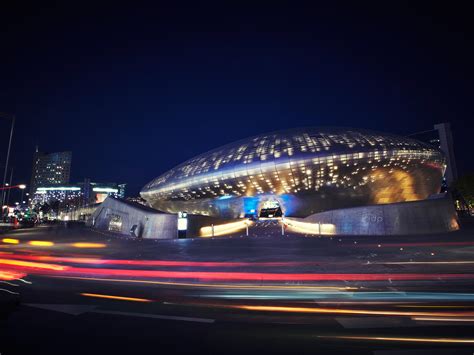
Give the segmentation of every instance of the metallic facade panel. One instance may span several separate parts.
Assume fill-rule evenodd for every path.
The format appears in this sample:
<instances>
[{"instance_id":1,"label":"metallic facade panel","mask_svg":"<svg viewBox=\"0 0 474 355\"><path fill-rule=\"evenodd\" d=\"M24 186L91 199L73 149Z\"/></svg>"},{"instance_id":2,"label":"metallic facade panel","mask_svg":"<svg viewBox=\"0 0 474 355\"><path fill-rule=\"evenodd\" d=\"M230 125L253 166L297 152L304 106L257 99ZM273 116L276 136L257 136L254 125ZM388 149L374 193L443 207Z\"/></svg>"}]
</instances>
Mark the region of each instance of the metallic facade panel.
<instances>
[{"instance_id":1,"label":"metallic facade panel","mask_svg":"<svg viewBox=\"0 0 474 355\"><path fill-rule=\"evenodd\" d=\"M302 217L325 210L356 206L420 200L439 192L441 181L446 165L445 158L441 152L426 144L409 138L369 131L338 128L305 128L268 133L238 141L197 156L172 169L150 182L142 189L141 194L151 206L163 211L173 213L180 211L205 215L235 218L241 217L255 209L247 206L259 206L264 200L273 199L279 200L285 215Z\"/></svg>"}]
</instances>

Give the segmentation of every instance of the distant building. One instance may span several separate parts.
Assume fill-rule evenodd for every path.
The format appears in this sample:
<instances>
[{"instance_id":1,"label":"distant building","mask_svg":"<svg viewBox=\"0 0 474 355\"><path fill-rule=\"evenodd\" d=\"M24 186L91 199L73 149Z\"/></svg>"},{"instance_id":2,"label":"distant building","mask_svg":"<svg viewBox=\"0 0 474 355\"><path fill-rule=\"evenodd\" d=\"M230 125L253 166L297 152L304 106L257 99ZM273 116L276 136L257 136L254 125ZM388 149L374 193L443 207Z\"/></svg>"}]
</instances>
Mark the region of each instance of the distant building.
<instances>
[{"instance_id":1,"label":"distant building","mask_svg":"<svg viewBox=\"0 0 474 355\"><path fill-rule=\"evenodd\" d=\"M90 204L99 203L103 202L108 196L119 198L123 198L125 194L125 188L126 184L108 183L102 183L90 182L87 178L82 185L84 191L88 191L88 194L84 196L85 198L86 204Z\"/></svg>"},{"instance_id":2,"label":"distant building","mask_svg":"<svg viewBox=\"0 0 474 355\"><path fill-rule=\"evenodd\" d=\"M31 181L30 188L30 193L33 195L38 187L42 187L51 186L51 187L69 184L72 154L70 151L50 153L39 152L36 148L33 160Z\"/></svg>"},{"instance_id":3,"label":"distant building","mask_svg":"<svg viewBox=\"0 0 474 355\"><path fill-rule=\"evenodd\" d=\"M37 186L32 196L32 205L42 205L46 203L50 205L56 205L59 210L68 212L71 209L76 209L80 207L88 206L103 202L108 196L121 198L125 193L125 188L126 184L104 183L91 182L90 179L86 179L82 182L74 184L65 184L58 186Z\"/></svg>"}]
</instances>

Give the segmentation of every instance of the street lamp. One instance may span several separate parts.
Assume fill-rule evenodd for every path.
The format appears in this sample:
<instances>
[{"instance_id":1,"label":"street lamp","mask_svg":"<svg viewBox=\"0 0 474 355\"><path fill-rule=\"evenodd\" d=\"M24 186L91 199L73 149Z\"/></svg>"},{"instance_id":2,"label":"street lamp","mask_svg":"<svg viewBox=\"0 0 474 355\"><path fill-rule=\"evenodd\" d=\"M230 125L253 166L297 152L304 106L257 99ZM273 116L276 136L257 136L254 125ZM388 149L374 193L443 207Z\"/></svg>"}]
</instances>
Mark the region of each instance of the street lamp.
<instances>
[{"instance_id":1,"label":"street lamp","mask_svg":"<svg viewBox=\"0 0 474 355\"><path fill-rule=\"evenodd\" d=\"M3 178L3 182L2 186L5 186L6 182L10 153L13 134L15 122L15 117L16 116L3 113L0 113L0 118L6 118L11 120L11 127L10 131L8 148L7 153L5 166ZM3 190L2 193L1 205L4 205L5 199L5 193ZM2 216L1 216L3 219L3 209L2 212Z\"/></svg>"},{"instance_id":2,"label":"street lamp","mask_svg":"<svg viewBox=\"0 0 474 355\"><path fill-rule=\"evenodd\" d=\"M22 184L18 185L18 188L21 189L21 199L23 202L24 205L25 201L23 201L24 191L26 189L26 185L25 184Z\"/></svg>"},{"instance_id":3,"label":"street lamp","mask_svg":"<svg viewBox=\"0 0 474 355\"><path fill-rule=\"evenodd\" d=\"M21 194L21 200L23 200L24 192L27 186L25 184L13 185L8 185L7 183L7 186L0 186L0 190L2 193L6 190L10 191L10 190L18 188L19 189L22 191ZM5 205L4 203L1 205Z\"/></svg>"}]
</instances>

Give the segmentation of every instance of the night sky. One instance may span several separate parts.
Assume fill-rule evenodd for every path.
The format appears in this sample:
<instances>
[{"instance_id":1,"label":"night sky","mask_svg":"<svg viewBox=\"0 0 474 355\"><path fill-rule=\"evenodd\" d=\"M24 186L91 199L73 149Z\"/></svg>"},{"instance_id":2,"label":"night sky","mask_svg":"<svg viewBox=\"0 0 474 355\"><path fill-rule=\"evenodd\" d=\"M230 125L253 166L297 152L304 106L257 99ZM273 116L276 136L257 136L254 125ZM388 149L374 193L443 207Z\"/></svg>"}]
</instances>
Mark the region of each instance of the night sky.
<instances>
[{"instance_id":1,"label":"night sky","mask_svg":"<svg viewBox=\"0 0 474 355\"><path fill-rule=\"evenodd\" d=\"M136 194L145 183L188 158L232 141L268 131L301 126L345 126L405 134L426 130L440 122L452 122L458 168L462 174L474 170L472 142L473 138L474 48L471 12L461 7L437 7L429 3L404 7L395 2L364 3L356 2L294 7L297 1L281 2L218 2L204 6L181 2L114 4L89 7L82 2L63 1L64 5L48 5L44 3L1 2L0 111L17 115L12 161L15 168L15 182L29 183L33 150L36 144L44 151L73 151L72 183L88 177L94 181L128 183L130 196ZM4 164L9 126L7 121L0 120L0 165Z\"/></svg>"}]
</instances>

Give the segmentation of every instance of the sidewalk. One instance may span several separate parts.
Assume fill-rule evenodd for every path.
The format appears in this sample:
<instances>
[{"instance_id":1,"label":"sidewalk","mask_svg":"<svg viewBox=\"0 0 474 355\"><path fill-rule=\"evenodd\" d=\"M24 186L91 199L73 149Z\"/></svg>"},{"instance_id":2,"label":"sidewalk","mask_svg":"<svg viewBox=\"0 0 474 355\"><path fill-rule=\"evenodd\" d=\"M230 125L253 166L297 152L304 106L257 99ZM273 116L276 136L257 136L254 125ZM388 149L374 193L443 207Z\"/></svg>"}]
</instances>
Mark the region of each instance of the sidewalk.
<instances>
[{"instance_id":1,"label":"sidewalk","mask_svg":"<svg viewBox=\"0 0 474 355\"><path fill-rule=\"evenodd\" d=\"M0 222L0 233L2 233L10 230L14 228L14 225L10 223L6 223Z\"/></svg>"}]
</instances>

